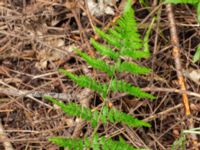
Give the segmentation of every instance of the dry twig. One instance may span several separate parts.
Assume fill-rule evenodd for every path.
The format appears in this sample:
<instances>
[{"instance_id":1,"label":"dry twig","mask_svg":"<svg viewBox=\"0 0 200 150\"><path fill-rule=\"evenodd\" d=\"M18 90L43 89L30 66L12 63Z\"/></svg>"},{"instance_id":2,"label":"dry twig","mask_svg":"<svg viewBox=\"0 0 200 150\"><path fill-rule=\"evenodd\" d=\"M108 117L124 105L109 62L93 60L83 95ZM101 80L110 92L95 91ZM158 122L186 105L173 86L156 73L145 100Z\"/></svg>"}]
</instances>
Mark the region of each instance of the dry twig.
<instances>
[{"instance_id":1,"label":"dry twig","mask_svg":"<svg viewBox=\"0 0 200 150\"><path fill-rule=\"evenodd\" d=\"M177 31L176 29L174 15L173 13L171 4L167 4L166 7L167 12L169 21L171 37L171 42L173 46L173 56L175 61L175 65L178 78L179 83L181 90L186 90L186 88L184 78L182 71L182 67L180 59L180 52L181 48L180 50L179 40L177 35ZM185 108L185 112L186 116L190 115L191 114L189 105L189 101L187 95L188 94L183 93L182 96L183 103Z\"/></svg>"},{"instance_id":2,"label":"dry twig","mask_svg":"<svg viewBox=\"0 0 200 150\"><path fill-rule=\"evenodd\" d=\"M178 37L175 23L174 14L172 9L172 5L171 4L167 4L166 7L166 9L168 17L170 29L171 37L171 42L173 46L173 56L175 61L175 65L178 78L179 83L181 90L186 90L186 87L184 78L182 70L182 67L180 59L180 53L181 49L179 44L179 40ZM183 92L182 97L183 104L185 108L185 114L186 116L190 116L191 114L189 103L188 97L186 93L184 93ZM192 138L194 146L195 145L197 145L197 138L195 134L191 134L191 138ZM188 121L189 123L189 128L193 128L193 119L191 118L190 117Z\"/></svg>"},{"instance_id":3,"label":"dry twig","mask_svg":"<svg viewBox=\"0 0 200 150\"><path fill-rule=\"evenodd\" d=\"M7 142L8 137L7 137L5 132L4 131L1 121L0 119L0 141L3 142L3 143L5 150L14 150L11 143L8 141Z\"/></svg>"}]
</instances>

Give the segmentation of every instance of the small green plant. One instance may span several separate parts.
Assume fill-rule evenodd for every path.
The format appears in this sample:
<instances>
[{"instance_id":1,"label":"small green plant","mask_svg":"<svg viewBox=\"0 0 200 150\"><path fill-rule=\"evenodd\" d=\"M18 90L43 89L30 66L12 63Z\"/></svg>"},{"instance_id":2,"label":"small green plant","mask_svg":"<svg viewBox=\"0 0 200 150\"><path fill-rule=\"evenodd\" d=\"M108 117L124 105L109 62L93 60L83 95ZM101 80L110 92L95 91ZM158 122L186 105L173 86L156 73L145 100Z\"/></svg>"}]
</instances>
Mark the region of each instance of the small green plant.
<instances>
[{"instance_id":1,"label":"small green plant","mask_svg":"<svg viewBox=\"0 0 200 150\"><path fill-rule=\"evenodd\" d=\"M101 83L90 77L85 75L75 75L64 69L59 69L59 72L63 73L77 84L82 87L88 88L97 92L101 96L104 101L102 106L100 110L92 110L89 108L84 107L72 102L65 104L53 98L49 97L44 98L48 100L59 106L67 115L79 117L91 123L92 127L97 127L98 123L106 124L107 123L119 123L127 125L133 127L148 127L152 126L148 123L137 119L132 116L120 111L115 108L110 108L106 106L109 99L110 92L123 92L136 97L141 98L147 98L151 100L154 99L154 96L141 90L141 89L130 84L123 80L118 79L117 77L119 73L124 72L139 75L148 73L152 70L148 68L140 66L138 64L124 60L122 57L123 56L129 57L135 60L143 58L148 58L150 55L147 42L150 31L147 32L144 42L141 38L137 28L137 24L134 15L134 11L131 6L132 0L128 0L127 4L124 10L123 14L120 19L117 20L116 25L104 32L97 28L96 29L97 34L104 40L108 43L103 45L92 38L91 43L93 46L101 55L106 56L114 62L112 65L100 59L92 57L85 53L77 49L75 50L78 55L85 60L88 64L94 68L107 74L110 79L109 83ZM113 141L111 138L107 139L103 136L99 137L95 132L91 138L90 136L91 143L88 138L82 139L75 139L55 137L48 139L52 142L62 147L66 147L75 149L92 148L95 150L99 150L101 148L104 150L112 149L119 150L125 149L128 150L136 149L133 148L121 139L120 141Z\"/></svg>"},{"instance_id":2,"label":"small green plant","mask_svg":"<svg viewBox=\"0 0 200 150\"><path fill-rule=\"evenodd\" d=\"M180 136L173 144L171 150L186 150L187 149L186 146L186 134L195 134L200 135L200 127L196 127L198 128L192 128L188 130L184 130L182 131Z\"/></svg>"},{"instance_id":3,"label":"small green plant","mask_svg":"<svg viewBox=\"0 0 200 150\"><path fill-rule=\"evenodd\" d=\"M200 43L197 47L197 49L193 57L193 61L194 63L200 60Z\"/></svg>"},{"instance_id":4,"label":"small green plant","mask_svg":"<svg viewBox=\"0 0 200 150\"><path fill-rule=\"evenodd\" d=\"M196 6L197 12L197 19L200 24L200 0L167 0L164 2L168 3L177 4L190 4L194 6L195 8ZM195 53L193 57L193 61L194 63L198 61L199 61L200 57L200 43L197 47L196 53Z\"/></svg>"},{"instance_id":5,"label":"small green plant","mask_svg":"<svg viewBox=\"0 0 200 150\"><path fill-rule=\"evenodd\" d=\"M185 144L186 142L186 137L184 133L181 133L181 134L180 138L176 139L172 145L172 146L171 150L186 150Z\"/></svg>"}]
</instances>

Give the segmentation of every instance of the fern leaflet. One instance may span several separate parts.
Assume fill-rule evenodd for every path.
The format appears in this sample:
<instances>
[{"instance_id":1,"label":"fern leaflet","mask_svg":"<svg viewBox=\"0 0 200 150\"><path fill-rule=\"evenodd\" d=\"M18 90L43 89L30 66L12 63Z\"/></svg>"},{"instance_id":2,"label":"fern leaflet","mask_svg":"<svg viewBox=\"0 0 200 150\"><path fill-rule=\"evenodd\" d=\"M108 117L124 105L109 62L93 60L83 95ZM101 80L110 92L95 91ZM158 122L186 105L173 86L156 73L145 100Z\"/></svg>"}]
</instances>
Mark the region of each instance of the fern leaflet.
<instances>
[{"instance_id":1,"label":"fern leaflet","mask_svg":"<svg viewBox=\"0 0 200 150\"><path fill-rule=\"evenodd\" d=\"M117 60L119 58L119 54L118 53L113 51L112 49L105 45L99 43L92 38L90 39L91 43L95 49L99 51L101 55L104 55L109 57L115 60Z\"/></svg>"},{"instance_id":2,"label":"fern leaflet","mask_svg":"<svg viewBox=\"0 0 200 150\"><path fill-rule=\"evenodd\" d=\"M97 110L93 111L88 108L81 106L75 103L70 102L72 103L64 104L64 103L53 98L48 96L47 96L44 98L52 102L62 108L63 111L67 114L71 116L74 116L79 117L88 121L90 121L92 122L92 126L95 127L100 119L101 122L105 124L109 121L113 123L121 123L134 127L142 127L140 126L150 127L150 124L132 117L132 116L119 111L117 109L113 108L112 107L109 111L108 107L104 106L101 108L103 109L102 113L99 113Z\"/></svg>"},{"instance_id":3,"label":"fern leaflet","mask_svg":"<svg viewBox=\"0 0 200 150\"><path fill-rule=\"evenodd\" d=\"M129 94L137 97L144 98L154 99L155 97L150 94L147 93L142 91L140 88L132 86L132 85L124 81L120 80L119 81L114 79L114 81L113 79L110 83L110 89L113 91L125 92Z\"/></svg>"},{"instance_id":4,"label":"fern leaflet","mask_svg":"<svg viewBox=\"0 0 200 150\"><path fill-rule=\"evenodd\" d=\"M134 59L147 58L150 56L150 53L147 51L133 50L135 51L132 50L123 48L122 50L121 48L120 55L124 56L128 56Z\"/></svg>"},{"instance_id":5,"label":"fern leaflet","mask_svg":"<svg viewBox=\"0 0 200 150\"><path fill-rule=\"evenodd\" d=\"M55 144L59 145L61 147L77 150L82 150L84 148L92 148L94 150L100 150L102 148L104 150L112 150L110 149L119 150L143 150L141 149L134 148L128 144L124 141L123 140L117 141L115 141L109 138L110 139L106 139L105 136L101 136L103 137L99 138L100 137L96 134L92 137L91 142L88 138L82 139L75 139L69 138L57 137L53 137L48 140L52 142Z\"/></svg>"},{"instance_id":6,"label":"fern leaflet","mask_svg":"<svg viewBox=\"0 0 200 150\"><path fill-rule=\"evenodd\" d=\"M100 94L104 97L105 97L107 90L108 89L106 83L105 85L97 82L89 77L87 76L82 76L84 75L78 76L73 74L64 69L59 69L59 73L60 72L66 75L67 76L80 86L82 87L86 87L98 92Z\"/></svg>"},{"instance_id":7,"label":"fern leaflet","mask_svg":"<svg viewBox=\"0 0 200 150\"><path fill-rule=\"evenodd\" d=\"M62 69L59 69L60 73L61 72L70 78L80 86L82 87L86 87L98 92L99 93L103 96L105 97L107 92L109 88L109 85L107 83L103 84L96 81L87 76L82 76L84 75L78 76L71 73L66 70ZM110 90L114 92L124 92L136 97L145 98L154 99L155 97L150 94L147 93L142 91L140 88L132 86L132 85L124 81L120 81L113 79L110 83Z\"/></svg>"},{"instance_id":8,"label":"fern leaflet","mask_svg":"<svg viewBox=\"0 0 200 150\"><path fill-rule=\"evenodd\" d=\"M78 54L89 64L94 68L95 68L107 73L109 76L113 76L114 72L114 68L106 63L106 62L100 59L93 58L86 54L80 51L77 51Z\"/></svg>"},{"instance_id":9,"label":"fern leaflet","mask_svg":"<svg viewBox=\"0 0 200 150\"><path fill-rule=\"evenodd\" d=\"M121 63L117 69L119 72L128 72L134 74L146 74L151 72L151 69L145 67L141 67L138 65L134 63L126 62L122 62L124 63Z\"/></svg>"}]
</instances>

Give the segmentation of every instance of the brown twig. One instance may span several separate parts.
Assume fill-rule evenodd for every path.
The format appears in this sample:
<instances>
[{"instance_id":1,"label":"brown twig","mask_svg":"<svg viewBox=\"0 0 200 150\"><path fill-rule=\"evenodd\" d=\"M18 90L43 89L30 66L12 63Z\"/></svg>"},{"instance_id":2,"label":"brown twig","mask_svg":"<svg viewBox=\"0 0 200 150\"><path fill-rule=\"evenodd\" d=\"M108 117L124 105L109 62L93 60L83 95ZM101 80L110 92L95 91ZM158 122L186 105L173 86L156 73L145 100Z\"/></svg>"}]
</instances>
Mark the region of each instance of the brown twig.
<instances>
[{"instance_id":1,"label":"brown twig","mask_svg":"<svg viewBox=\"0 0 200 150\"><path fill-rule=\"evenodd\" d=\"M18 96L21 97L19 96L29 97L29 96L37 98L41 98L45 96L50 96L57 99L61 100L65 100L70 101L73 99L76 99L76 95L74 95L63 93L48 92L42 91L35 91L21 90L9 88L4 88L0 87L0 94L10 95L14 96Z\"/></svg>"},{"instance_id":2,"label":"brown twig","mask_svg":"<svg viewBox=\"0 0 200 150\"><path fill-rule=\"evenodd\" d=\"M152 87L148 87L141 89L145 91L158 92L168 92L173 93L186 94L192 96L194 96L200 98L200 94L193 92L185 90L181 90L174 88L166 88Z\"/></svg>"},{"instance_id":3,"label":"brown twig","mask_svg":"<svg viewBox=\"0 0 200 150\"><path fill-rule=\"evenodd\" d=\"M8 141L7 142L8 138L9 137L7 137L5 132L4 131L1 121L0 119L0 141L3 141L3 143L5 150L14 150L11 143Z\"/></svg>"},{"instance_id":4,"label":"brown twig","mask_svg":"<svg viewBox=\"0 0 200 150\"><path fill-rule=\"evenodd\" d=\"M180 59L180 53L181 49L179 44L179 40L177 35L177 31L176 29L174 15L173 13L171 4L167 4L166 7L167 12L168 16L170 29L171 37L171 42L173 46L173 56L175 61L175 65L178 78L179 83L181 90L186 90L186 88L184 78L182 71L182 67ZM185 113L187 117L189 115L191 114L189 105L189 101L187 96L188 95L184 93L183 95L182 93L182 98L185 109Z\"/></svg>"},{"instance_id":5,"label":"brown twig","mask_svg":"<svg viewBox=\"0 0 200 150\"><path fill-rule=\"evenodd\" d=\"M174 14L172 9L172 5L171 4L167 4L166 7L166 9L168 17L170 29L171 37L171 42L173 46L173 56L175 61L175 65L178 79L181 90L186 90L186 87L184 77L182 71L182 67L180 59L180 53L181 49L179 43L179 41L176 28ZM188 97L186 93L184 93L183 92L182 97L183 104L185 108L185 114L186 116L190 116L191 114L189 102ZM197 145L197 138L195 134L191 134L191 138L192 138L193 145ZM194 127L193 123L193 119L191 118L188 119L189 127L190 129Z\"/></svg>"},{"instance_id":6,"label":"brown twig","mask_svg":"<svg viewBox=\"0 0 200 150\"><path fill-rule=\"evenodd\" d=\"M144 119L144 121L148 121L147 122L157 118L161 118L160 117L165 115L166 116L170 114L170 112L171 112L177 109L182 107L183 106L182 102L181 104L179 104L173 107L171 107L163 111L156 114L153 114L148 117Z\"/></svg>"}]
</instances>

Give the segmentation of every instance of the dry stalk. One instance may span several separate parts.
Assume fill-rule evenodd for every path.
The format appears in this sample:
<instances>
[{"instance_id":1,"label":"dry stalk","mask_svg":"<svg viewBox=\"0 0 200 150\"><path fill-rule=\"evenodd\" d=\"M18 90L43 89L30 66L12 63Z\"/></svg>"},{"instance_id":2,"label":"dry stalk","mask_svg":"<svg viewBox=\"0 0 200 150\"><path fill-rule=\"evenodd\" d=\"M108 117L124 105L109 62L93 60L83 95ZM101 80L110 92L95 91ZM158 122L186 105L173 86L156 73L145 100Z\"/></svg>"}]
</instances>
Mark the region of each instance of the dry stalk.
<instances>
[{"instance_id":1,"label":"dry stalk","mask_svg":"<svg viewBox=\"0 0 200 150\"><path fill-rule=\"evenodd\" d=\"M176 70L179 83L181 90L186 90L185 80L183 75L181 62L180 59L180 52L181 50L177 33L175 22L174 14L172 9L172 5L171 4L167 4L166 7L166 9L168 17L170 29L171 38L171 42L173 47L173 55L175 63ZM191 113L189 103L188 97L186 93L184 93L183 92L182 97L183 104L185 108L185 113L186 117L191 115ZM197 138L195 134L191 134L191 138L192 138L194 146L195 145L197 145ZM188 119L189 127L189 128L193 128L193 121L192 117Z\"/></svg>"},{"instance_id":2,"label":"dry stalk","mask_svg":"<svg viewBox=\"0 0 200 150\"><path fill-rule=\"evenodd\" d=\"M21 90L10 88L4 88L0 87L0 94L9 95L20 97L30 97L41 98L45 96L50 96L56 99L62 100L71 101L71 99L75 99L78 97L76 96L71 94L61 93L48 92L42 91L33 91L25 90Z\"/></svg>"},{"instance_id":3,"label":"dry stalk","mask_svg":"<svg viewBox=\"0 0 200 150\"><path fill-rule=\"evenodd\" d=\"M7 139L9 138L5 135L7 134L5 133L0 119L0 141L3 142L3 143L5 150L14 150L12 145Z\"/></svg>"},{"instance_id":4,"label":"dry stalk","mask_svg":"<svg viewBox=\"0 0 200 150\"><path fill-rule=\"evenodd\" d=\"M182 67L180 59L180 54L181 48L180 50L179 40L177 35L177 31L176 29L174 15L173 13L171 4L167 4L167 6L166 7L169 21L171 37L171 41L173 48L173 55L175 63L176 70L179 83L181 90L186 90L186 87L183 74L182 71ZM185 112L186 116L190 115L191 114L190 110L188 97L187 94L183 93L182 96L183 103L185 108Z\"/></svg>"}]
</instances>

